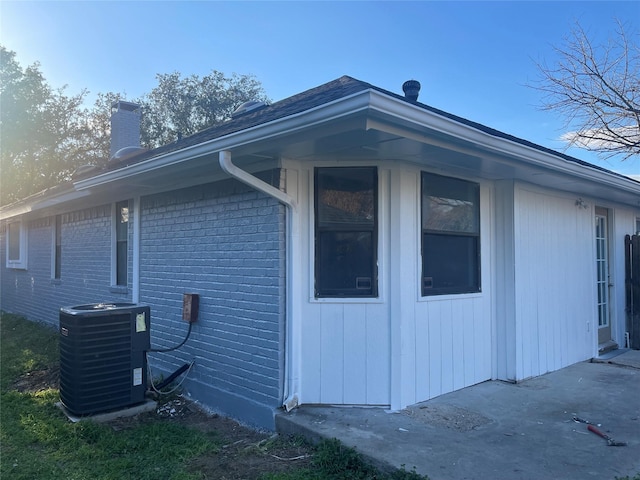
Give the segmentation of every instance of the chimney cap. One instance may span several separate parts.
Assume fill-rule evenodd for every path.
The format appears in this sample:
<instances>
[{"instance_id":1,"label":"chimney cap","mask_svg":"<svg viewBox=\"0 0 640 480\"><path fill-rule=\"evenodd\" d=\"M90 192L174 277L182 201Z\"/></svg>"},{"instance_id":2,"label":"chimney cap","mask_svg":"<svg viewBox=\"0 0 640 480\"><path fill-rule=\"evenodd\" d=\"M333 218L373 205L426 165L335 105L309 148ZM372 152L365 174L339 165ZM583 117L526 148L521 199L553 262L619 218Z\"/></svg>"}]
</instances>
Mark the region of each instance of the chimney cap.
<instances>
[{"instance_id":1,"label":"chimney cap","mask_svg":"<svg viewBox=\"0 0 640 480\"><path fill-rule=\"evenodd\" d=\"M135 103L122 100L118 100L111 103L112 111L129 111L133 112L138 111L141 107L140 105Z\"/></svg>"},{"instance_id":2,"label":"chimney cap","mask_svg":"<svg viewBox=\"0 0 640 480\"><path fill-rule=\"evenodd\" d=\"M417 101L421 85L417 80L409 80L404 82L402 86L403 91L407 99L413 101Z\"/></svg>"}]
</instances>

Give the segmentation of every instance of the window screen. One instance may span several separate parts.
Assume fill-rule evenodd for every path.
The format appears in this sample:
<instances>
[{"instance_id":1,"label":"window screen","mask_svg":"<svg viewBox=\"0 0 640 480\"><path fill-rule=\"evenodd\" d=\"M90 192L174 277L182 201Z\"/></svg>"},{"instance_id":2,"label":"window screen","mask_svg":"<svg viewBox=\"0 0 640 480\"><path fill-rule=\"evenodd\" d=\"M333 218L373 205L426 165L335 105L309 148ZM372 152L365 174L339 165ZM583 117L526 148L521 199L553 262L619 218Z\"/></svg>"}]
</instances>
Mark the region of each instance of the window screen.
<instances>
[{"instance_id":1,"label":"window screen","mask_svg":"<svg viewBox=\"0 0 640 480\"><path fill-rule=\"evenodd\" d=\"M19 262L21 259L21 223L12 223L8 225L8 260L14 262Z\"/></svg>"},{"instance_id":2,"label":"window screen","mask_svg":"<svg viewBox=\"0 0 640 480\"><path fill-rule=\"evenodd\" d=\"M60 214L55 217L54 229L55 227L55 241L54 264L54 272L53 279L61 279L61 269L62 239L61 235L62 225L62 218Z\"/></svg>"},{"instance_id":3,"label":"window screen","mask_svg":"<svg viewBox=\"0 0 640 480\"><path fill-rule=\"evenodd\" d=\"M128 277L128 234L129 212L129 202L126 201L116 203L116 285L126 286Z\"/></svg>"},{"instance_id":4,"label":"window screen","mask_svg":"<svg viewBox=\"0 0 640 480\"><path fill-rule=\"evenodd\" d=\"M337 167L335 168L318 168L315 172L315 297L371 297L377 295L377 170L372 167Z\"/></svg>"},{"instance_id":5,"label":"window screen","mask_svg":"<svg viewBox=\"0 0 640 480\"><path fill-rule=\"evenodd\" d=\"M479 184L453 178L423 172L422 177L422 292L424 296L432 295L480 292L480 249Z\"/></svg>"}]
</instances>

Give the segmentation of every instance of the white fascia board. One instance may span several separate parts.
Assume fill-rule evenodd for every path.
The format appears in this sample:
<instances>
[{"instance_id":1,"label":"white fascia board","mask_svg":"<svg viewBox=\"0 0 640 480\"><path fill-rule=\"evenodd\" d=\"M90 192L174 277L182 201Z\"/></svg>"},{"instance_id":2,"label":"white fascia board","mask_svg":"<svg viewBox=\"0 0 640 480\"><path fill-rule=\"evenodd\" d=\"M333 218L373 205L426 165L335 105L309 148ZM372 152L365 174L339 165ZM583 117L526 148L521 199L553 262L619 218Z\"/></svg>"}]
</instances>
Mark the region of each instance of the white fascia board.
<instances>
[{"instance_id":1,"label":"white fascia board","mask_svg":"<svg viewBox=\"0 0 640 480\"><path fill-rule=\"evenodd\" d=\"M640 183L608 172L566 160L558 156L508 139L495 136L466 124L406 102L401 102L390 96L378 91L372 91L370 104L372 109L393 117L413 123L417 126L433 130L452 137L472 143L494 153L516 159L520 161L579 178L592 181L640 195Z\"/></svg>"},{"instance_id":2,"label":"white fascia board","mask_svg":"<svg viewBox=\"0 0 640 480\"><path fill-rule=\"evenodd\" d=\"M9 205L6 208L0 209L0 220L4 220L10 218L41 210L63 204L70 201L77 200L90 194L87 192L81 192L74 190L47 198L43 195L43 200L30 202L27 201L21 202L13 207Z\"/></svg>"},{"instance_id":3,"label":"white fascia board","mask_svg":"<svg viewBox=\"0 0 640 480\"><path fill-rule=\"evenodd\" d=\"M319 106L314 108L249 128L182 149L178 150L109 172L76 182L74 185L77 190L84 190L155 170L225 150L233 151L234 149L251 143L289 134L366 110L369 106L369 100L370 90L364 90L354 94Z\"/></svg>"}]
</instances>

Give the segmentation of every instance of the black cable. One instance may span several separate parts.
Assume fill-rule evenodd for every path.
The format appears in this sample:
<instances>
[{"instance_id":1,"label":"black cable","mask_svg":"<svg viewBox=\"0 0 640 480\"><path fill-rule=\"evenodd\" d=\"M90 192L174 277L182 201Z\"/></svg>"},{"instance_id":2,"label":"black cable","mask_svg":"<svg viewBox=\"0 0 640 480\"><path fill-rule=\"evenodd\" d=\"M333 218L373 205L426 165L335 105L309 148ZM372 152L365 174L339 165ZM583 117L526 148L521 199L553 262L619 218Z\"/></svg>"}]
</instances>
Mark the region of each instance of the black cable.
<instances>
[{"instance_id":1,"label":"black cable","mask_svg":"<svg viewBox=\"0 0 640 480\"><path fill-rule=\"evenodd\" d=\"M189 369L192 364L186 363L168 377L155 386L155 389L160 390L171 383L174 380L183 373L187 370Z\"/></svg>"},{"instance_id":2,"label":"black cable","mask_svg":"<svg viewBox=\"0 0 640 480\"><path fill-rule=\"evenodd\" d=\"M178 345L174 347L163 349L151 349L146 352L155 353L163 353L173 351L181 347L185 344L189 337L192 329L192 324L190 321L187 334L183 341Z\"/></svg>"}]
</instances>

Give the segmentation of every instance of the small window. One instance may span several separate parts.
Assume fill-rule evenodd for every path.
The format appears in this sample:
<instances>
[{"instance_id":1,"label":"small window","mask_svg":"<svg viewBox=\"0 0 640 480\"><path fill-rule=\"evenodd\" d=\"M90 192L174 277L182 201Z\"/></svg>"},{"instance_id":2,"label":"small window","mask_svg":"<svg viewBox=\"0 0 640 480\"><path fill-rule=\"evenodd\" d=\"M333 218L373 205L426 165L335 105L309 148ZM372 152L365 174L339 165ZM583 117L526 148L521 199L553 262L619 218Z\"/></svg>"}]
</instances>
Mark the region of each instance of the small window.
<instances>
[{"instance_id":1,"label":"small window","mask_svg":"<svg viewBox=\"0 0 640 480\"><path fill-rule=\"evenodd\" d=\"M23 269L27 268L26 256L27 252L27 234L25 225L21 221L8 224L7 229L7 240L6 263L6 268Z\"/></svg>"},{"instance_id":2,"label":"small window","mask_svg":"<svg viewBox=\"0 0 640 480\"><path fill-rule=\"evenodd\" d=\"M60 214L55 217L54 230L54 246L53 277L55 279L61 279L61 273L62 257L61 259L62 251L62 219Z\"/></svg>"},{"instance_id":3,"label":"small window","mask_svg":"<svg viewBox=\"0 0 640 480\"><path fill-rule=\"evenodd\" d=\"M636 220L636 235L640 235L640 217L637 217Z\"/></svg>"},{"instance_id":4,"label":"small window","mask_svg":"<svg viewBox=\"0 0 640 480\"><path fill-rule=\"evenodd\" d=\"M480 292L480 245L479 184L462 180L422 172L422 296Z\"/></svg>"},{"instance_id":5,"label":"small window","mask_svg":"<svg viewBox=\"0 0 640 480\"><path fill-rule=\"evenodd\" d=\"M115 255L116 285L121 286L127 286L128 276L128 236L129 214L129 201L125 201L116 203L115 234Z\"/></svg>"},{"instance_id":6,"label":"small window","mask_svg":"<svg viewBox=\"0 0 640 480\"><path fill-rule=\"evenodd\" d=\"M315 297L377 297L377 169L372 167L332 167L330 168L316 168L315 173Z\"/></svg>"}]
</instances>

